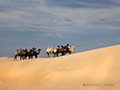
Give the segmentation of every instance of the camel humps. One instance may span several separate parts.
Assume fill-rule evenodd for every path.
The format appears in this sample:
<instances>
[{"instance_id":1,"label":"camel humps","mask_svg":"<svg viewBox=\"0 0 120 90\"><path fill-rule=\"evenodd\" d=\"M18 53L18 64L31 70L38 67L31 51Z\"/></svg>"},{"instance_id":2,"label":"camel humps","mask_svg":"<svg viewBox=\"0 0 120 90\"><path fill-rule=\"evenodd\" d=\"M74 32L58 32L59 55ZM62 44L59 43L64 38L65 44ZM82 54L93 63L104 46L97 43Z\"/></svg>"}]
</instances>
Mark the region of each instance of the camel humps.
<instances>
[{"instance_id":1,"label":"camel humps","mask_svg":"<svg viewBox=\"0 0 120 90\"><path fill-rule=\"evenodd\" d=\"M22 58L23 60L28 58L27 57L30 59L31 58L32 59L34 55L36 59L37 57L37 55L40 54L41 49L36 50L35 48L34 50L30 49L29 52L27 49L23 50L19 49L21 50L17 50L14 55L14 57L15 55L14 60L17 60L17 56L20 56L20 61Z\"/></svg>"},{"instance_id":2,"label":"camel humps","mask_svg":"<svg viewBox=\"0 0 120 90\"><path fill-rule=\"evenodd\" d=\"M51 54L53 58L53 53L55 57L55 52L53 47L51 45L51 49L49 46L47 49L45 53L45 58L47 54L49 58L49 54Z\"/></svg>"}]
</instances>

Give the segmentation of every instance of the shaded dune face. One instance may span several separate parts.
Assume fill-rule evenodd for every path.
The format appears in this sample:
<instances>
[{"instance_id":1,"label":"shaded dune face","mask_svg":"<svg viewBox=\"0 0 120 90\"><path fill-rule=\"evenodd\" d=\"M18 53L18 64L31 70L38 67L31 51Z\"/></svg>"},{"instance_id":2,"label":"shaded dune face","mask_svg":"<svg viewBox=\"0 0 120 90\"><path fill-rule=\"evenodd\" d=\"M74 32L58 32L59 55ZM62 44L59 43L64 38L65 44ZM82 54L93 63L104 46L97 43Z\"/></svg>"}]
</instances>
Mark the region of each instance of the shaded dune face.
<instances>
[{"instance_id":1,"label":"shaded dune face","mask_svg":"<svg viewBox=\"0 0 120 90\"><path fill-rule=\"evenodd\" d=\"M120 88L120 81L119 83L120 77L120 45L114 45L116 46L112 46L93 50L83 52L64 56L55 58L39 58L31 60L19 61L14 61L14 59L13 58L3 57L0 58L0 90L119 90Z\"/></svg>"}]
</instances>

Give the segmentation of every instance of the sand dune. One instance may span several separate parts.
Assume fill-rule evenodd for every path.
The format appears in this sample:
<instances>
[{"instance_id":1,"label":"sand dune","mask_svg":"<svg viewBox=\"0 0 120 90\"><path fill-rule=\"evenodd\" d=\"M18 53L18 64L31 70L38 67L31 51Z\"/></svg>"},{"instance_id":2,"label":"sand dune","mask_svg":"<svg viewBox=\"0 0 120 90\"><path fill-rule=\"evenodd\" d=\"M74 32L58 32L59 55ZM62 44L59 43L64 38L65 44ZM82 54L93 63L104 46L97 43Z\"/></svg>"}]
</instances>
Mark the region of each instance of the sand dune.
<instances>
[{"instance_id":1,"label":"sand dune","mask_svg":"<svg viewBox=\"0 0 120 90\"><path fill-rule=\"evenodd\" d=\"M0 90L119 90L120 88L120 45L114 45L116 46L112 46L93 50L83 52L75 54L67 55L62 57L54 58L41 58L30 60L14 61L14 59L13 58L3 57L0 58Z\"/></svg>"}]
</instances>

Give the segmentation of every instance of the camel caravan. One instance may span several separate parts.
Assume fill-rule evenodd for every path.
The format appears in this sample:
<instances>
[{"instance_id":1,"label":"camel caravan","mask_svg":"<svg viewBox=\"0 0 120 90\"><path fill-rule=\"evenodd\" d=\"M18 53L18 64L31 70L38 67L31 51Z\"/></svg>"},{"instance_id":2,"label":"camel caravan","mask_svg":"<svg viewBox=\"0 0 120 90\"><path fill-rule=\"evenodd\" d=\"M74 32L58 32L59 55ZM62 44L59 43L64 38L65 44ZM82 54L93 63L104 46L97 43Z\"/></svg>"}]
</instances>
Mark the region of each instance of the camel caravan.
<instances>
[{"instance_id":1,"label":"camel caravan","mask_svg":"<svg viewBox=\"0 0 120 90\"><path fill-rule=\"evenodd\" d=\"M41 49L35 50L37 49L33 47L33 48L29 50L25 49L25 50L20 49L19 51L18 48L14 55L14 57L15 55L14 60L17 60L17 56L20 56L20 60L23 59L24 60L25 58L26 60L28 56L28 59L33 59L33 57L34 55L36 59L37 57L37 55L40 54Z\"/></svg>"},{"instance_id":2,"label":"camel caravan","mask_svg":"<svg viewBox=\"0 0 120 90\"><path fill-rule=\"evenodd\" d=\"M54 49L51 45L51 49L49 46L47 49L45 53L45 58L47 54L49 58L49 54L51 54L52 58L53 57L57 56L58 58L58 54L61 53L61 56L66 55L66 53L69 53L70 54L74 51L75 47L76 46L72 46L72 49L68 43L66 46L61 45L61 46L62 47L58 46Z\"/></svg>"},{"instance_id":3,"label":"camel caravan","mask_svg":"<svg viewBox=\"0 0 120 90\"><path fill-rule=\"evenodd\" d=\"M47 54L49 58L50 53L52 57L58 57L58 54L61 53L61 56L66 55L66 53L67 53L71 54L74 50L75 48L76 47L72 46L72 49L68 43L66 46L61 45L61 46L62 47L58 46L54 49L51 45L51 49L49 46L47 49L45 53L45 58ZM15 55L14 60L17 60L17 57L20 56L20 60L23 59L23 60L27 59L28 56L28 59L33 59L33 57L34 55L36 59L37 57L37 55L40 54L41 49L35 50L37 49L33 47L33 48L29 50L25 49L25 50L20 49L19 51L18 48L14 55L14 57Z\"/></svg>"}]
</instances>

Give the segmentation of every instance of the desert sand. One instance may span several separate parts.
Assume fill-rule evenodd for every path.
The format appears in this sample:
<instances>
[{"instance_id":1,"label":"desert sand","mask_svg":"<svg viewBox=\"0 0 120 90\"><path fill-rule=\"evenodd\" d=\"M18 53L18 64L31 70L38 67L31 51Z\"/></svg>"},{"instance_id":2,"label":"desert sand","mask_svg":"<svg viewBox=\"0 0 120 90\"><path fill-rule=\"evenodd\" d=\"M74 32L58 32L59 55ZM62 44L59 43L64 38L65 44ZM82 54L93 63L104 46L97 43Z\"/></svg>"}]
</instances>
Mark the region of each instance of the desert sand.
<instances>
[{"instance_id":1,"label":"desert sand","mask_svg":"<svg viewBox=\"0 0 120 90\"><path fill-rule=\"evenodd\" d=\"M114 46L106 47L92 50L78 53L64 56L55 58L40 58L28 60L21 60L16 61L15 62L13 58L5 57L0 57L0 90L120 90L120 45L116 45Z\"/></svg>"}]
</instances>

